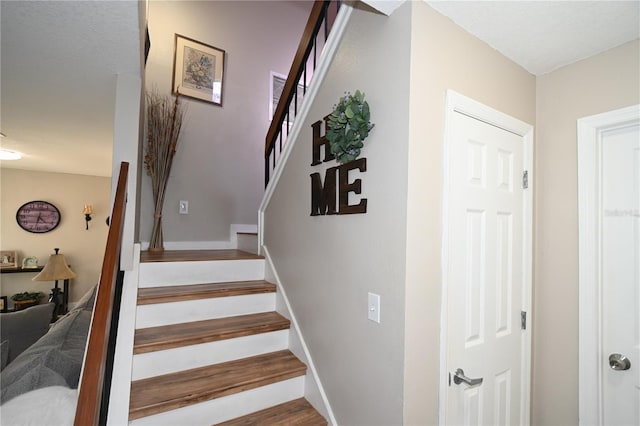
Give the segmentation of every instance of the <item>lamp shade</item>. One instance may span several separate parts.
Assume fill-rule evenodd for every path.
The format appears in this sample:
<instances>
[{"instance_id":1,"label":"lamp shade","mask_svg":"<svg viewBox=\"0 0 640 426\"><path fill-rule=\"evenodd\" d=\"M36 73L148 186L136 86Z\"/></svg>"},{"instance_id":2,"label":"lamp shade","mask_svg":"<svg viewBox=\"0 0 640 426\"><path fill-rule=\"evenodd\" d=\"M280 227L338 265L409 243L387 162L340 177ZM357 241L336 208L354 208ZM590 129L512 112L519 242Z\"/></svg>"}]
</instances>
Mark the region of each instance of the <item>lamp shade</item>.
<instances>
[{"instance_id":1,"label":"lamp shade","mask_svg":"<svg viewBox=\"0 0 640 426\"><path fill-rule=\"evenodd\" d=\"M75 278L76 274L69 268L63 255L58 253L59 248L55 248L56 253L51 255L42 271L31 280L36 281L54 281Z\"/></svg>"}]
</instances>

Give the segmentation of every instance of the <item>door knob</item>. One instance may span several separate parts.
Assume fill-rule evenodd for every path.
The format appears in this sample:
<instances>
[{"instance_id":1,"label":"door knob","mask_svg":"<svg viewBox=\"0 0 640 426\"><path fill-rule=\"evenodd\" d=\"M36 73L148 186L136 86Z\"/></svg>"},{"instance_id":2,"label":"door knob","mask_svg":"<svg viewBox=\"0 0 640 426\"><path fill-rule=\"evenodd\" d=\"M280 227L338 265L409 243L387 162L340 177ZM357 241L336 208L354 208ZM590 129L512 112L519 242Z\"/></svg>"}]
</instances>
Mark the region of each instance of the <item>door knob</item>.
<instances>
[{"instance_id":1,"label":"door knob","mask_svg":"<svg viewBox=\"0 0 640 426\"><path fill-rule=\"evenodd\" d=\"M471 386L479 385L483 382L483 378L480 378L472 379L464 375L464 371L460 368L458 368L455 372L453 379L453 380L455 384L459 384L463 382L468 385Z\"/></svg>"},{"instance_id":2,"label":"door knob","mask_svg":"<svg viewBox=\"0 0 640 426\"><path fill-rule=\"evenodd\" d=\"M620 354L614 353L609 355L609 363L610 367L614 370L627 370L630 368L631 364L629 360L626 356Z\"/></svg>"}]
</instances>

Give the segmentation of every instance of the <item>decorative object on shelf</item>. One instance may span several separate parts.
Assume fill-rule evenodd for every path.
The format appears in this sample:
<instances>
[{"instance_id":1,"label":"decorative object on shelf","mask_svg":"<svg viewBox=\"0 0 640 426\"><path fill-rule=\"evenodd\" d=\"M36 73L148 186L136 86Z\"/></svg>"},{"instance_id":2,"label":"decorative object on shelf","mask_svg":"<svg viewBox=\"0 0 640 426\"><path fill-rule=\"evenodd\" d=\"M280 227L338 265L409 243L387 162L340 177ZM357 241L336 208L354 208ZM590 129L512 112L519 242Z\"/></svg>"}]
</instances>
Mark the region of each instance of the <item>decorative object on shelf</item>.
<instances>
[{"instance_id":1,"label":"decorative object on shelf","mask_svg":"<svg viewBox=\"0 0 640 426\"><path fill-rule=\"evenodd\" d=\"M176 33L172 91L177 95L179 90L181 95L222 106L222 95L225 51L183 36Z\"/></svg>"},{"instance_id":2,"label":"decorative object on shelf","mask_svg":"<svg viewBox=\"0 0 640 426\"><path fill-rule=\"evenodd\" d=\"M28 202L19 207L16 214L16 219L19 226L26 231L34 233L44 233L52 231L59 225L61 218L60 212L56 206L49 202L37 200Z\"/></svg>"},{"instance_id":3,"label":"decorative object on shelf","mask_svg":"<svg viewBox=\"0 0 640 426\"><path fill-rule=\"evenodd\" d=\"M16 311L24 309L39 304L39 300L44 297L44 293L40 292L23 292L12 295L11 298L14 302L14 307Z\"/></svg>"},{"instance_id":4,"label":"decorative object on shelf","mask_svg":"<svg viewBox=\"0 0 640 426\"><path fill-rule=\"evenodd\" d=\"M331 153L334 154L338 163L344 164L354 160L360 155L360 151L363 146L363 142L368 136L374 125L370 121L370 109L368 104L364 99L364 94L357 89L355 94L351 96L350 92L345 92L345 96L341 97L338 103L332 112L328 117L326 137L330 144Z\"/></svg>"},{"instance_id":5,"label":"decorative object on shelf","mask_svg":"<svg viewBox=\"0 0 640 426\"><path fill-rule=\"evenodd\" d=\"M68 305L69 279L76 278L76 274L69 268L63 255L58 253L60 248L55 248L55 254L50 255L49 260L42 271L31 280L36 281L55 281L55 285L51 294L51 301L53 301L55 305L52 318L52 322L56 321L58 313L65 314ZM60 297L60 290L58 286L58 280L64 280L64 299L61 304Z\"/></svg>"},{"instance_id":6,"label":"decorative object on shelf","mask_svg":"<svg viewBox=\"0 0 640 426\"><path fill-rule=\"evenodd\" d=\"M88 222L92 220L91 215L92 213L93 215L93 208L91 204L85 204L83 210L83 214L85 215L86 229L87 231L88 229Z\"/></svg>"},{"instance_id":7,"label":"decorative object on shelf","mask_svg":"<svg viewBox=\"0 0 640 426\"><path fill-rule=\"evenodd\" d=\"M22 262L22 269L36 269L39 267L38 262L38 258L34 256L28 256L30 257L25 257Z\"/></svg>"},{"instance_id":8,"label":"decorative object on shelf","mask_svg":"<svg viewBox=\"0 0 640 426\"><path fill-rule=\"evenodd\" d=\"M0 269L18 269L18 257L16 251L10 251L2 250L0 253Z\"/></svg>"},{"instance_id":9,"label":"decorative object on shelf","mask_svg":"<svg viewBox=\"0 0 640 426\"><path fill-rule=\"evenodd\" d=\"M7 312L8 308L8 303L7 296L0 296L0 312L3 312L1 313Z\"/></svg>"},{"instance_id":10,"label":"decorative object on shelf","mask_svg":"<svg viewBox=\"0 0 640 426\"><path fill-rule=\"evenodd\" d=\"M163 251L162 214L166 188L179 139L185 110L179 102L180 93L178 91L173 101L169 95L161 96L156 91L146 92L148 129L146 153L144 160L146 170L151 179L154 204L154 218L150 241L149 250L154 251Z\"/></svg>"}]
</instances>

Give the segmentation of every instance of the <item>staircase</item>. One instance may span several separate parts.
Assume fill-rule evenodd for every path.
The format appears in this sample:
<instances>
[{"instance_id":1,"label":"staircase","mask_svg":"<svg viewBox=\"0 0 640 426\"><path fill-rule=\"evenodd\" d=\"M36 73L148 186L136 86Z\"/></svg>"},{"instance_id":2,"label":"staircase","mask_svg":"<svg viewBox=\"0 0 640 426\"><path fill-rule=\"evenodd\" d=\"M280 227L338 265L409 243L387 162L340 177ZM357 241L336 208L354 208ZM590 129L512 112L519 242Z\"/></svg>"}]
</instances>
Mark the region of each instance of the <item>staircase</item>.
<instances>
[{"instance_id":1,"label":"staircase","mask_svg":"<svg viewBox=\"0 0 640 426\"><path fill-rule=\"evenodd\" d=\"M276 285L264 281L264 259L257 255L237 250L211 251L165 251L161 256L143 252L141 256L129 417L130 425L188 425L192 424L259 425L327 425L326 420L304 398L306 365L288 350L290 321L275 311L276 299Z\"/></svg>"}]
</instances>

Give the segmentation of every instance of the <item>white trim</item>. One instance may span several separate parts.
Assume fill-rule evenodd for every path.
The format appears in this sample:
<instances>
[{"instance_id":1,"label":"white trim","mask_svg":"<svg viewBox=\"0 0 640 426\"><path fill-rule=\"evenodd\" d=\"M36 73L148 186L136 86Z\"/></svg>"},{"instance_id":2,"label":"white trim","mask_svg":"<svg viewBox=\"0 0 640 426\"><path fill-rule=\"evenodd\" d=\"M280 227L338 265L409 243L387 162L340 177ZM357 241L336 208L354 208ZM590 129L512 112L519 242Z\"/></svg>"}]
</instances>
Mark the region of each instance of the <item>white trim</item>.
<instances>
[{"instance_id":1,"label":"white trim","mask_svg":"<svg viewBox=\"0 0 640 426\"><path fill-rule=\"evenodd\" d=\"M529 188L523 192L523 291L522 310L527 311L527 328L523 333L523 355L522 387L525 391L522 396L520 417L524 425L529 424L530 416L531 358L531 342L533 318L531 307L532 279L532 270L533 184L534 180L533 161L533 126L464 96L452 90L447 90L445 110L445 128L443 152L443 199L442 212L443 222L442 227L441 270L442 276L440 349L439 424L445 424L446 416L448 379L447 352L447 313L448 275L447 270L449 238L448 233L448 211L450 184L448 175L450 157L449 148L452 138L452 125L453 115L457 112L471 117L521 136L524 144L523 155L523 166L528 172Z\"/></svg>"},{"instance_id":2,"label":"white trim","mask_svg":"<svg viewBox=\"0 0 640 426\"><path fill-rule=\"evenodd\" d=\"M319 89L329 70L330 66L340 44L342 37L346 31L347 25L353 11L353 6L345 2L341 7L332 28L329 36L318 61L318 65L314 73L304 98L300 107L300 111L293 123L292 129L282 150L275 168L272 172L270 181L267 186L259 209L258 218L258 247L262 247L264 243L264 212L268 205L292 150L299 137L298 137L302 130L302 125L306 118Z\"/></svg>"},{"instance_id":3,"label":"white trim","mask_svg":"<svg viewBox=\"0 0 640 426\"><path fill-rule=\"evenodd\" d=\"M140 244L134 244L132 269L125 272L119 317L116 346L114 360L107 421L107 425L123 425L128 424L128 419L132 373L134 339L136 320L137 296L140 259Z\"/></svg>"},{"instance_id":4,"label":"white trim","mask_svg":"<svg viewBox=\"0 0 640 426\"><path fill-rule=\"evenodd\" d=\"M640 104L613 111L582 118L577 120L579 241L579 424L584 425L604 424L602 386L603 374L602 365L599 361L602 355L602 346L601 297L602 287L600 266L601 262L600 240L601 236L601 218L599 214L601 202L601 136L604 131L640 122Z\"/></svg>"},{"instance_id":5,"label":"white trim","mask_svg":"<svg viewBox=\"0 0 640 426\"><path fill-rule=\"evenodd\" d=\"M232 249L237 249L238 245L237 233L258 233L258 225L254 224L232 224L230 227L230 237L229 241L163 241L164 249L169 250L209 250ZM140 242L142 250L147 250L149 247L149 241Z\"/></svg>"},{"instance_id":6,"label":"white trim","mask_svg":"<svg viewBox=\"0 0 640 426\"><path fill-rule=\"evenodd\" d=\"M407 0L363 0L363 3L365 3L382 13L389 16Z\"/></svg>"},{"instance_id":7,"label":"white trim","mask_svg":"<svg viewBox=\"0 0 640 426\"><path fill-rule=\"evenodd\" d=\"M269 251L266 246L263 246L261 251L266 260L273 275L274 280L277 287L277 291L281 295L286 307L292 327L291 327L295 332L306 357L307 365L314 379L325 406L326 412L329 418L329 424L333 426L338 424L335 417L319 376L307 345L302 334L298 323L286 293L271 257Z\"/></svg>"}]
</instances>

